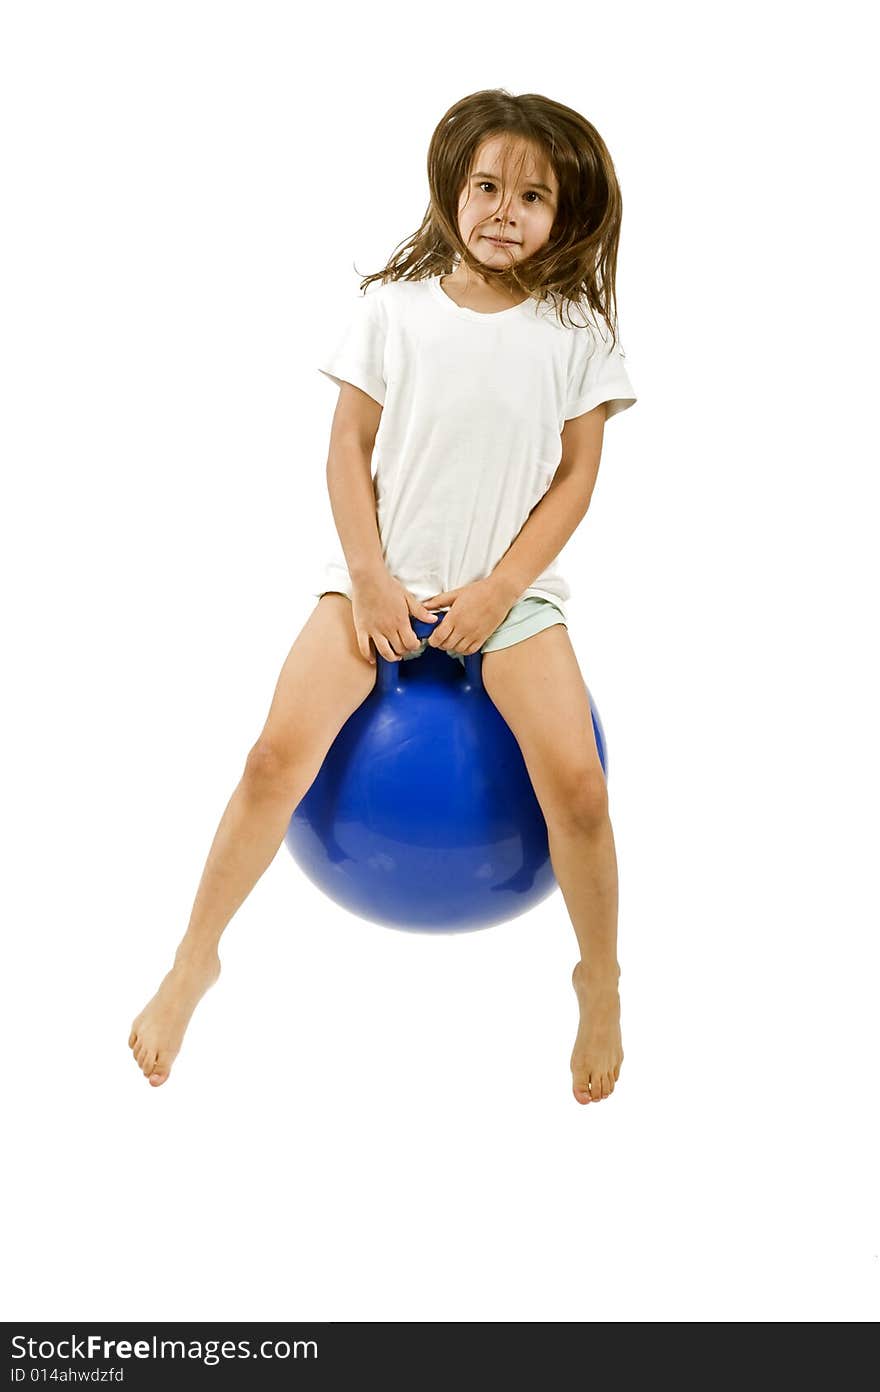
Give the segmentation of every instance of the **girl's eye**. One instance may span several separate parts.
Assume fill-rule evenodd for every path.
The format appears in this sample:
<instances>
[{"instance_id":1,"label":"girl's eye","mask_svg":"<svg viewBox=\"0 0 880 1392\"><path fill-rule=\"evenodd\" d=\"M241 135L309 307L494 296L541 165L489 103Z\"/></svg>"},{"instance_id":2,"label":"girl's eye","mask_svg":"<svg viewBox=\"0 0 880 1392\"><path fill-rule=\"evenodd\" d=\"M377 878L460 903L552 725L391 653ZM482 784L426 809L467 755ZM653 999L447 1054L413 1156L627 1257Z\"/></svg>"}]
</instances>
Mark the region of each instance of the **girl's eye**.
<instances>
[{"instance_id":1,"label":"girl's eye","mask_svg":"<svg viewBox=\"0 0 880 1392\"><path fill-rule=\"evenodd\" d=\"M480 181L478 187L481 189L487 187L494 190L495 186L491 181ZM532 193L538 201L543 201L543 196L535 190L528 190L527 193Z\"/></svg>"}]
</instances>

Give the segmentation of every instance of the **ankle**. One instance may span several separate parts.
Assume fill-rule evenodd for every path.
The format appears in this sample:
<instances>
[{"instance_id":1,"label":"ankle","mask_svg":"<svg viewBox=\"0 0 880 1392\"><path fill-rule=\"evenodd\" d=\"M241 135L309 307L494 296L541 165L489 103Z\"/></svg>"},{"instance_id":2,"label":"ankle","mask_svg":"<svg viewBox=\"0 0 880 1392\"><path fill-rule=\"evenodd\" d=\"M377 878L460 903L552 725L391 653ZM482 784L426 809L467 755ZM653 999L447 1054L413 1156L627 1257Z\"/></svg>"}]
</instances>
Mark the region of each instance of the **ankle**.
<instances>
[{"instance_id":1,"label":"ankle","mask_svg":"<svg viewBox=\"0 0 880 1392\"><path fill-rule=\"evenodd\" d=\"M616 959L605 961L594 959L587 961L582 958L576 963L572 974L575 985L580 985L587 988L617 988L621 972L620 966Z\"/></svg>"},{"instance_id":2,"label":"ankle","mask_svg":"<svg viewBox=\"0 0 880 1392\"><path fill-rule=\"evenodd\" d=\"M212 938L191 938L186 934L175 952L174 963L175 967L195 966L200 967L215 963L219 964L218 941Z\"/></svg>"}]
</instances>

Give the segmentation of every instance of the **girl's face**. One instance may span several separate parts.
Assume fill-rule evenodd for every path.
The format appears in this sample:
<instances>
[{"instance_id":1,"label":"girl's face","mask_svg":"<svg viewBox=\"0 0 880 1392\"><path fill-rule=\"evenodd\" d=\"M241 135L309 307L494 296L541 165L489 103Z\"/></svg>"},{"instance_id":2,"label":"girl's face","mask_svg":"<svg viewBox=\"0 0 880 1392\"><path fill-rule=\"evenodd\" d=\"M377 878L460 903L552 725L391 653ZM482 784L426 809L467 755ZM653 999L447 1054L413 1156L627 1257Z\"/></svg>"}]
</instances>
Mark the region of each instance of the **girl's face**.
<instances>
[{"instance_id":1,"label":"girl's face","mask_svg":"<svg viewBox=\"0 0 880 1392\"><path fill-rule=\"evenodd\" d=\"M550 164L531 146L520 142L507 152L519 180L517 187L504 187L502 171L502 156L507 142L501 137L491 137L479 147L473 159L471 173L460 195L458 211L459 232L463 241L477 260L494 268L502 269L535 253L548 241L558 208L558 182Z\"/></svg>"}]
</instances>

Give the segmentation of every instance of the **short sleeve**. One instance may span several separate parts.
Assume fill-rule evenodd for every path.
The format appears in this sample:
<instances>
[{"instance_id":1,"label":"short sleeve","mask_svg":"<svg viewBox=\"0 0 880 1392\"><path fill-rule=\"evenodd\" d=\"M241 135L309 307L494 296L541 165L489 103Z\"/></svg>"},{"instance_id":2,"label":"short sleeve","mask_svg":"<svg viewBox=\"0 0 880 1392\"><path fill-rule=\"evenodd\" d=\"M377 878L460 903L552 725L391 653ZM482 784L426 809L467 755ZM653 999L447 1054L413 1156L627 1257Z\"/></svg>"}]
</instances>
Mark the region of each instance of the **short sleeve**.
<instances>
[{"instance_id":1,"label":"short sleeve","mask_svg":"<svg viewBox=\"0 0 880 1392\"><path fill-rule=\"evenodd\" d=\"M384 406L386 383L384 367L385 343L385 307L379 294L368 290L366 294L361 294L351 308L347 322L334 347L320 361L318 370L341 386L343 382L351 383Z\"/></svg>"},{"instance_id":2,"label":"short sleeve","mask_svg":"<svg viewBox=\"0 0 880 1392\"><path fill-rule=\"evenodd\" d=\"M575 341L569 368L564 420L572 419L591 410L603 402L607 403L607 419L633 405L637 399L624 361L625 355L618 342L613 344L611 333L604 323L574 328Z\"/></svg>"}]
</instances>

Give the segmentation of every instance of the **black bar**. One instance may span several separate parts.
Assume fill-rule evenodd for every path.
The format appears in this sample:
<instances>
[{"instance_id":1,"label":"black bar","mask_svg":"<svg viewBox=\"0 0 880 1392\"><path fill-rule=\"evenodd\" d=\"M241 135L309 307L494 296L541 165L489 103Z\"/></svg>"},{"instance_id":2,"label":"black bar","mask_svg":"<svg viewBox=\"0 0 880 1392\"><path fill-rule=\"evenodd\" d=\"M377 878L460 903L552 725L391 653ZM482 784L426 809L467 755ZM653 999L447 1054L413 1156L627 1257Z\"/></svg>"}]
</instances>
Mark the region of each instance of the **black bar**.
<instances>
[{"instance_id":1,"label":"black bar","mask_svg":"<svg viewBox=\"0 0 880 1392\"><path fill-rule=\"evenodd\" d=\"M597 1349L588 1350L590 1330L580 1324L426 1323L312 1322L152 1322L81 1320L69 1322L3 1321L7 1358L6 1385L13 1389L45 1386L51 1392L74 1387L158 1388L168 1382L190 1389L332 1387L340 1392L393 1383L415 1390L446 1375L458 1386L482 1383L496 1387L507 1372L520 1383L536 1377L546 1386L547 1374L575 1360L575 1366L596 1367Z\"/></svg>"}]
</instances>

